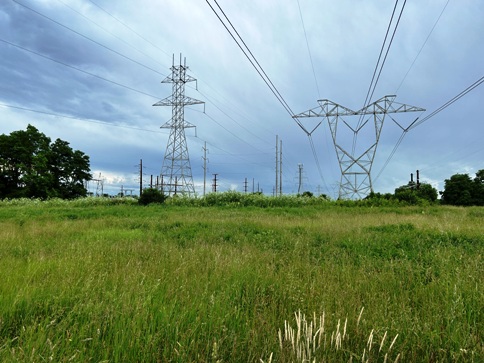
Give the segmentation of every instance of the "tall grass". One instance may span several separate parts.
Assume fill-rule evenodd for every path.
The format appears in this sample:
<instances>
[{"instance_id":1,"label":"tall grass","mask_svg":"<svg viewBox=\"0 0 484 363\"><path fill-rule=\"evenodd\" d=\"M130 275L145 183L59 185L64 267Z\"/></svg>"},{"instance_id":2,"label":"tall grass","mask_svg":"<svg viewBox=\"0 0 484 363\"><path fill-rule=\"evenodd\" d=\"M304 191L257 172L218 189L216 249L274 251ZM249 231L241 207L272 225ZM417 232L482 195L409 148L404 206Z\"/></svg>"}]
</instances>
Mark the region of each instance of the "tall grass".
<instances>
[{"instance_id":1,"label":"tall grass","mask_svg":"<svg viewBox=\"0 0 484 363\"><path fill-rule=\"evenodd\" d=\"M484 280L482 208L423 207L345 208L329 203L289 207L239 208L235 202L225 206L186 206L171 204L142 207L130 202L101 204L89 201L0 203L0 361L195 362L294 362L309 358L313 361L428 362L478 362L484 360L483 333ZM324 330L314 337L324 316ZM315 348L306 349L310 335Z\"/></svg>"}]
</instances>

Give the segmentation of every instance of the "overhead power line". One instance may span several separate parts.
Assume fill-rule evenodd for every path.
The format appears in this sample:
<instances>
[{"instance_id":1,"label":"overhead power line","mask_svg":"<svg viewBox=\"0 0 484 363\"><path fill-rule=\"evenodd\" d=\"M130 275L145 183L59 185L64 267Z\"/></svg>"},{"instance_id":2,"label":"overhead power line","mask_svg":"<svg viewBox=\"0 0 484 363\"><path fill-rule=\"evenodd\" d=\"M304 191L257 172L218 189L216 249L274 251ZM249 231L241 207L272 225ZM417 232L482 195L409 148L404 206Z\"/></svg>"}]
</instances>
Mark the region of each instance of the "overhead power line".
<instances>
[{"instance_id":1,"label":"overhead power line","mask_svg":"<svg viewBox=\"0 0 484 363\"><path fill-rule=\"evenodd\" d=\"M476 88L484 82L484 76L483 76L458 94L446 102L430 114L422 119L421 120L418 118L407 127L403 131L400 137L392 151L378 174L374 180L377 180L389 163L395 154L398 148L402 142L407 132L427 121L445 109Z\"/></svg>"},{"instance_id":2,"label":"overhead power line","mask_svg":"<svg viewBox=\"0 0 484 363\"><path fill-rule=\"evenodd\" d=\"M42 17L56 24L61 27L70 31L85 39L114 53L121 57L122 57L138 65L156 73L164 77L166 77L165 75L152 68L141 63L103 44L65 25L47 16L24 4L23 4L16 0L11 0L21 6Z\"/></svg>"},{"instance_id":3,"label":"overhead power line","mask_svg":"<svg viewBox=\"0 0 484 363\"><path fill-rule=\"evenodd\" d=\"M380 52L367 93L363 107L363 108L367 107L370 103L376 88L382 72L385 63L400 21L404 9L406 4L406 0L404 2L399 15L391 37L389 42L387 46L386 45L387 41L388 37L393 21L398 4L399 0L396 0L395 5L393 9L392 14ZM356 147L357 137L356 133L353 138L352 154L354 154ZM357 125L356 130L360 128L364 115L362 114L359 119ZM386 51L383 60L380 66L380 61L385 48L386 46Z\"/></svg>"},{"instance_id":4,"label":"overhead power line","mask_svg":"<svg viewBox=\"0 0 484 363\"><path fill-rule=\"evenodd\" d=\"M447 1L442 10L440 14L434 24L425 40L411 64L401 82L397 88L395 92L396 95L403 84L410 71L413 67L417 59L420 55L422 51L430 37L441 18L446 8L450 1L451 0L447 0Z\"/></svg>"},{"instance_id":5,"label":"overhead power line","mask_svg":"<svg viewBox=\"0 0 484 363\"><path fill-rule=\"evenodd\" d=\"M154 98L160 98L158 97L147 93L122 84L118 82L114 81L84 70L61 61L32 50L21 46L0 38L0 41L17 48L30 53L49 60L80 72L99 79L138 93Z\"/></svg>"},{"instance_id":6,"label":"overhead power line","mask_svg":"<svg viewBox=\"0 0 484 363\"><path fill-rule=\"evenodd\" d=\"M132 28L122 21L116 17L99 5L93 1L89 0L90 2L102 11L119 23L139 37L139 38L143 40L155 48L163 53L168 56L171 56L167 52L160 48L155 44L146 38L144 37Z\"/></svg>"},{"instance_id":7,"label":"overhead power line","mask_svg":"<svg viewBox=\"0 0 484 363\"><path fill-rule=\"evenodd\" d=\"M23 107L7 104L0 103L0 106L19 110L31 112L45 115L57 117L77 120L85 122L94 123L103 125L107 126L124 128L142 131L150 132L155 133L166 134L168 133L164 132L134 127L132 126L120 125L98 120L90 119L75 116L60 114L39 110Z\"/></svg>"},{"instance_id":8,"label":"overhead power line","mask_svg":"<svg viewBox=\"0 0 484 363\"><path fill-rule=\"evenodd\" d=\"M206 2L222 24L232 38L256 71L289 115L293 118L294 113L288 104L277 89L247 45L234 26L216 0L213 0L219 10L218 12L208 0ZM298 119L294 119L301 128L308 134L310 134ZM222 15L226 20L222 19Z\"/></svg>"},{"instance_id":9,"label":"overhead power line","mask_svg":"<svg viewBox=\"0 0 484 363\"><path fill-rule=\"evenodd\" d=\"M99 24L95 21L86 16L62 0L56 0L58 1L71 10L80 16L96 26L108 34L117 39L124 44L150 59L156 63L160 64L158 65L163 65L162 63L152 57L136 47L129 43L124 39L122 37L118 36L104 27ZM106 12L109 15L118 21L119 21L110 14ZM93 4L97 6L104 11L106 11L97 5L93 3ZM127 26L123 23L120 23L125 26ZM129 28L127 29L129 29L134 32L134 31ZM138 35L136 32L134 33Z\"/></svg>"},{"instance_id":10,"label":"overhead power line","mask_svg":"<svg viewBox=\"0 0 484 363\"><path fill-rule=\"evenodd\" d=\"M319 87L315 71L314 65L310 48L306 30L303 17L301 8L299 0L297 0L298 7L302 26L304 33L307 48L313 74L317 91L318 93L318 97L321 98Z\"/></svg>"},{"instance_id":11,"label":"overhead power line","mask_svg":"<svg viewBox=\"0 0 484 363\"><path fill-rule=\"evenodd\" d=\"M427 116L420 120L416 120L409 126L407 130L410 130L420 125L436 115L437 114L458 100L471 91L476 88L484 82L484 76L483 76L464 90L445 103L437 109Z\"/></svg>"}]
</instances>

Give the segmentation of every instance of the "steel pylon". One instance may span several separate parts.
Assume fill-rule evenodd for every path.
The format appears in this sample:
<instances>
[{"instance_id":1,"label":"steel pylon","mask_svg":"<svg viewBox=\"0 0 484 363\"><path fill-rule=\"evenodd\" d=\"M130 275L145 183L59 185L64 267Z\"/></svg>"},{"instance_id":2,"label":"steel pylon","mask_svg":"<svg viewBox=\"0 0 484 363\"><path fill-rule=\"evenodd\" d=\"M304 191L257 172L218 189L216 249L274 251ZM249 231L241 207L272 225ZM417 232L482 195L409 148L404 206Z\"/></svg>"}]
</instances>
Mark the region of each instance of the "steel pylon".
<instances>
[{"instance_id":1,"label":"steel pylon","mask_svg":"<svg viewBox=\"0 0 484 363\"><path fill-rule=\"evenodd\" d=\"M184 107L188 105L201 104L205 102L185 96L185 83L197 80L187 74L186 58L182 64L181 54L179 65L175 65L174 56L170 74L160 83L172 83L172 95L154 104L153 106L172 106L172 118L160 128L170 128L170 133L163 161L161 172L161 187L164 193L170 196L179 193L191 196L195 194L193 181L185 132L185 128L196 127L184 119Z\"/></svg>"},{"instance_id":2,"label":"steel pylon","mask_svg":"<svg viewBox=\"0 0 484 363\"><path fill-rule=\"evenodd\" d=\"M388 95L368 105L357 111L352 110L327 99L318 100L319 106L294 116L294 118L320 117L327 118L333 141L340 168L341 174L339 193L339 199L359 199L363 198L373 191L373 186L371 176L372 167L386 115L392 113L425 111L425 109L395 102L396 95ZM371 119L373 119L374 131L374 139L359 152L355 154L355 146L359 132L367 125L371 125ZM353 146L351 150L342 147L338 140L338 127L345 128L353 134ZM351 123L346 119L352 116L361 116L357 124ZM365 115L371 115L368 119L362 121Z\"/></svg>"}]
</instances>

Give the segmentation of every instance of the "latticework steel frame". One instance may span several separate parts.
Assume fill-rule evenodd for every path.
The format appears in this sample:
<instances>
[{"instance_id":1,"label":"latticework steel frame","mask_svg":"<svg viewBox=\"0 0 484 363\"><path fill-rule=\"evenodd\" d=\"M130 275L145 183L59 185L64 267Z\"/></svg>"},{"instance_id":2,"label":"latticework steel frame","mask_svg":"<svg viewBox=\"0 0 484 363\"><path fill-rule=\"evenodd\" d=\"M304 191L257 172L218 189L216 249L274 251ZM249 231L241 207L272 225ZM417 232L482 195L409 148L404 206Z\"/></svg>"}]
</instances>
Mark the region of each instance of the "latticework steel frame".
<instances>
[{"instance_id":1,"label":"latticework steel frame","mask_svg":"<svg viewBox=\"0 0 484 363\"><path fill-rule=\"evenodd\" d=\"M326 99L318 100L319 106L307 111L294 116L294 118L319 117L326 118L328 121L334 145L340 168L341 174L339 193L339 198L344 199L360 199L366 196L373 191L373 186L371 176L372 167L379 141L386 114L393 113L425 111L424 109L418 107L398 103L394 101L397 96L391 95L382 98L357 111L354 111L348 108ZM358 134L373 117L374 131L374 140L360 155L355 155L355 145ZM337 136L338 126L347 128L353 133L354 137L353 146L352 150L347 150L338 143ZM368 115L372 116L363 122L359 121L355 126L344 118L351 116L363 116Z\"/></svg>"},{"instance_id":2,"label":"latticework steel frame","mask_svg":"<svg viewBox=\"0 0 484 363\"><path fill-rule=\"evenodd\" d=\"M196 127L184 120L184 107L188 105L201 104L205 102L185 96L185 83L197 80L187 74L186 60L182 63L180 54L180 64L175 66L173 57L173 64L171 68L171 74L164 79L161 83L172 83L172 95L154 104L153 106L172 106L172 118L160 128L170 128L170 133L163 161L161 173L161 178L162 182L161 187L164 193L171 196L177 193L185 194L190 196L195 193L189 156L185 133L185 128Z\"/></svg>"}]
</instances>

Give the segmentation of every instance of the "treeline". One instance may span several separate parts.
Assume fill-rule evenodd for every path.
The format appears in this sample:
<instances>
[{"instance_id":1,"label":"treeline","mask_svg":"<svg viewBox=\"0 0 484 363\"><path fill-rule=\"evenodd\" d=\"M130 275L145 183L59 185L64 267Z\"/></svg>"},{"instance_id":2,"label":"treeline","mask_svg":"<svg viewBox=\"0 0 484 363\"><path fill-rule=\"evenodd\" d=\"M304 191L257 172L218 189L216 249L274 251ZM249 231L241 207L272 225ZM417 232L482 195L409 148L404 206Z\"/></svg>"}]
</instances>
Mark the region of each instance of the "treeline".
<instances>
[{"instance_id":1,"label":"treeline","mask_svg":"<svg viewBox=\"0 0 484 363\"><path fill-rule=\"evenodd\" d=\"M26 130L15 131L8 135L0 134L0 199L32 198L45 199L57 198L73 199L87 196L86 182L92 179L90 172L89 157L79 150L73 150L66 141L59 139L53 141L31 125ZM410 182L406 185L396 188L394 193L370 193L365 199L357 201L339 200L331 202L343 205L402 205L441 204L464 206L484 206L484 168L472 178L467 174L456 174L445 180L444 190L439 193L431 184ZM316 197L307 191L297 196L285 196L275 197L265 196L259 193L252 194L235 192L211 193L203 197L191 198L179 196L169 198L157 189L146 189L139 199L139 204L164 203L180 205L198 205L202 206L223 205L257 206L261 207L313 205L330 202L329 198L324 195Z\"/></svg>"},{"instance_id":2,"label":"treeline","mask_svg":"<svg viewBox=\"0 0 484 363\"><path fill-rule=\"evenodd\" d=\"M28 125L27 130L15 131L8 135L0 134L0 199L11 198L37 198L44 199L53 198L72 199L86 196L87 192L84 183L92 178L90 172L89 157L79 150L74 150L70 147L68 142L58 139L52 142L50 138L31 125Z\"/></svg>"},{"instance_id":3,"label":"treeline","mask_svg":"<svg viewBox=\"0 0 484 363\"><path fill-rule=\"evenodd\" d=\"M372 200L385 199L408 203L409 205L421 204L422 202L439 203L446 205L467 206L484 206L484 169L477 171L475 178L471 178L468 174L456 174L452 176L444 181L444 190L439 192L441 198L438 200L438 191L429 184L423 183L418 185L413 182L407 184L396 189L394 193L388 193L384 194L378 193L372 193L366 198Z\"/></svg>"}]
</instances>

